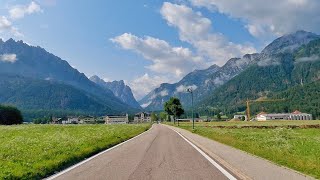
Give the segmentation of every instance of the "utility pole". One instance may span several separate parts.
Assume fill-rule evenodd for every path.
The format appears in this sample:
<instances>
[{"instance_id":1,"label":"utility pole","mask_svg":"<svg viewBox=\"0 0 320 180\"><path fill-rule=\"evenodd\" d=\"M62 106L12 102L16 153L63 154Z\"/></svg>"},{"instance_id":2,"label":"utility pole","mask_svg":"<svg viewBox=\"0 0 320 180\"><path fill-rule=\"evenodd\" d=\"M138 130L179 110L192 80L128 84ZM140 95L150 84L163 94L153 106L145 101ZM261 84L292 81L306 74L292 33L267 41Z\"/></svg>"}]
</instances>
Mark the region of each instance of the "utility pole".
<instances>
[{"instance_id":1,"label":"utility pole","mask_svg":"<svg viewBox=\"0 0 320 180\"><path fill-rule=\"evenodd\" d=\"M193 92L192 88L188 88L187 91L187 92L191 93L192 101L192 120L193 126L192 126L194 130L194 114L193 101Z\"/></svg>"},{"instance_id":2,"label":"utility pole","mask_svg":"<svg viewBox=\"0 0 320 180\"><path fill-rule=\"evenodd\" d=\"M248 98L246 102L247 108L247 121L250 121L250 117L251 119L250 114L250 107L249 102L250 102Z\"/></svg>"}]
</instances>

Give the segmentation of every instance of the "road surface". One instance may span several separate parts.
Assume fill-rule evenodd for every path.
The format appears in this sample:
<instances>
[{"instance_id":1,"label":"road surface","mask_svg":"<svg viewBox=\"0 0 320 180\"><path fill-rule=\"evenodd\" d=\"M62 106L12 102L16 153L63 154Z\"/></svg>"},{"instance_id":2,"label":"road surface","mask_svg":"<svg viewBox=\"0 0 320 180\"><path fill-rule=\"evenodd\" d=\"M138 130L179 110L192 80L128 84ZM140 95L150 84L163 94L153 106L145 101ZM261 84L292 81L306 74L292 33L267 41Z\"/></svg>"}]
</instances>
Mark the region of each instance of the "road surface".
<instances>
[{"instance_id":1,"label":"road surface","mask_svg":"<svg viewBox=\"0 0 320 180\"><path fill-rule=\"evenodd\" d=\"M79 180L84 179L96 179L121 180L128 179L132 180L157 179L165 180L170 179L175 180L179 179L183 180L204 179L209 179L222 180L229 179L193 147L178 134L172 130L162 125L154 125L151 130L136 138L93 159L55 178L56 179L75 179Z\"/></svg>"}]
</instances>

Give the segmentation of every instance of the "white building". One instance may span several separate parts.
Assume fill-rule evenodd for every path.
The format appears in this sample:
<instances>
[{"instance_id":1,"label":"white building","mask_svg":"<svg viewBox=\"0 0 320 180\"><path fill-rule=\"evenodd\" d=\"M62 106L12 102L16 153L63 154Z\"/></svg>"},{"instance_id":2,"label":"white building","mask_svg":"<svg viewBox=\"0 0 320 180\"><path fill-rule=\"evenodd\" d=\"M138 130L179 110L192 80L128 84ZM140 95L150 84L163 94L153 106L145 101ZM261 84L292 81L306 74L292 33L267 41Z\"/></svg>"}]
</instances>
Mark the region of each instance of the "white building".
<instances>
[{"instance_id":1,"label":"white building","mask_svg":"<svg viewBox=\"0 0 320 180\"><path fill-rule=\"evenodd\" d=\"M234 115L234 118L232 119L241 120L242 120L243 116L244 117L244 121L247 121L247 116L245 115Z\"/></svg>"},{"instance_id":2,"label":"white building","mask_svg":"<svg viewBox=\"0 0 320 180\"><path fill-rule=\"evenodd\" d=\"M79 118L77 117L69 117L66 119L62 118L62 124L78 124L79 122Z\"/></svg>"},{"instance_id":3,"label":"white building","mask_svg":"<svg viewBox=\"0 0 320 180\"><path fill-rule=\"evenodd\" d=\"M105 118L105 124L125 124L129 123L129 121L128 114L124 115L126 116L109 115L108 114Z\"/></svg>"},{"instance_id":4,"label":"white building","mask_svg":"<svg viewBox=\"0 0 320 180\"><path fill-rule=\"evenodd\" d=\"M151 122L151 115L150 113L142 112L140 113L139 113L134 116L134 122L136 123L140 123Z\"/></svg>"},{"instance_id":5,"label":"white building","mask_svg":"<svg viewBox=\"0 0 320 180\"><path fill-rule=\"evenodd\" d=\"M296 110L297 111L295 111L291 113L280 113L268 114L264 112L259 113L256 118L258 122L259 121L274 120L312 120L312 116L311 114L303 113L300 112Z\"/></svg>"}]
</instances>

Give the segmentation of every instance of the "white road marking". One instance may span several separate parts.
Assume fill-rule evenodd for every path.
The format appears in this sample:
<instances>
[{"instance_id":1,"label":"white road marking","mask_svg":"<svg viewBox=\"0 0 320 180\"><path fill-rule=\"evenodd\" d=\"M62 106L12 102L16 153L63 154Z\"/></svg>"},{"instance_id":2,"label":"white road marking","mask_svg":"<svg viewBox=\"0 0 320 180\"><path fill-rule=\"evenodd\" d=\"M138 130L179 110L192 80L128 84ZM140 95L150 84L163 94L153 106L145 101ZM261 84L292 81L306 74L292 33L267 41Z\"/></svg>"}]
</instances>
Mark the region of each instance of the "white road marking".
<instances>
[{"instance_id":1,"label":"white road marking","mask_svg":"<svg viewBox=\"0 0 320 180\"><path fill-rule=\"evenodd\" d=\"M215 161L210 157L206 154L199 148L187 139L180 133L173 129L172 130L174 131L186 141L194 148L204 157L213 165L222 173L229 179L232 180L237 180L234 176L227 171Z\"/></svg>"},{"instance_id":2,"label":"white road marking","mask_svg":"<svg viewBox=\"0 0 320 180\"><path fill-rule=\"evenodd\" d=\"M97 154L74 165L62 171L57 174L55 174L45 179L48 180L52 180L72 170L76 168L93 159L99 156L116 148L126 143L135 139L149 131L154 127L152 126L149 130L142 133L134 137L123 142L108 149Z\"/></svg>"}]
</instances>

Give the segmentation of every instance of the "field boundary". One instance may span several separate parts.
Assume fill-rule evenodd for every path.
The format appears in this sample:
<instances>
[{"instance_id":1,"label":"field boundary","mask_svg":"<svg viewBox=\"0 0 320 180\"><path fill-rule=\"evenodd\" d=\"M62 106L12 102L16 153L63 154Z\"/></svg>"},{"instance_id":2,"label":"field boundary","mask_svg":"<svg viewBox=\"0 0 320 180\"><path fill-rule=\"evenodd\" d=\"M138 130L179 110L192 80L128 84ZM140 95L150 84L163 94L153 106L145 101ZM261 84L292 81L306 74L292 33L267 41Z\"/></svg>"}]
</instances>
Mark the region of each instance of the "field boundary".
<instances>
[{"instance_id":1,"label":"field boundary","mask_svg":"<svg viewBox=\"0 0 320 180\"><path fill-rule=\"evenodd\" d=\"M152 127L138 135L131 138L125 141L107 149L101 152L86 159L75 164L68 168L50 176L43 179L49 180L53 180L58 177L84 164L103 154L108 152L124 144L137 138L150 131L153 127L152 125Z\"/></svg>"}]
</instances>

